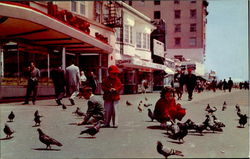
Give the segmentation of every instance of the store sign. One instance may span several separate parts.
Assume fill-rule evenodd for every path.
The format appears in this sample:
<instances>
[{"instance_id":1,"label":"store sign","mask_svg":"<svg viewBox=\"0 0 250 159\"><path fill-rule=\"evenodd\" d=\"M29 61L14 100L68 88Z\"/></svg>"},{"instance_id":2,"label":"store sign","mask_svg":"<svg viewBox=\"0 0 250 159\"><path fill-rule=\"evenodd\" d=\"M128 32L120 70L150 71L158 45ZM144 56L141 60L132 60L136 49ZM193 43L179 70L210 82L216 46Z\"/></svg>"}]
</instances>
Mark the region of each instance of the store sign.
<instances>
[{"instance_id":1,"label":"store sign","mask_svg":"<svg viewBox=\"0 0 250 159\"><path fill-rule=\"evenodd\" d=\"M159 40L153 39L153 51L154 55L161 56L159 57L164 57L164 43L160 42Z\"/></svg>"}]
</instances>

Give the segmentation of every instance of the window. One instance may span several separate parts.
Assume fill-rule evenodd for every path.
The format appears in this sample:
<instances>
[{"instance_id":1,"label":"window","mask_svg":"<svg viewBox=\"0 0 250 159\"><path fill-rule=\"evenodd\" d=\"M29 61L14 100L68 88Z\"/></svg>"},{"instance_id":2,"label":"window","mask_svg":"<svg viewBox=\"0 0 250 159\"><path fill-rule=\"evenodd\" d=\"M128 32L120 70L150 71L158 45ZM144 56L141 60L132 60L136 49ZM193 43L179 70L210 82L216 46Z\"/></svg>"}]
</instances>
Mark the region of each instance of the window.
<instances>
[{"instance_id":1,"label":"window","mask_svg":"<svg viewBox=\"0 0 250 159\"><path fill-rule=\"evenodd\" d=\"M160 0L154 0L154 5L160 5Z\"/></svg>"},{"instance_id":2,"label":"window","mask_svg":"<svg viewBox=\"0 0 250 159\"><path fill-rule=\"evenodd\" d=\"M85 2L84 1L80 1L80 14L85 15L86 15L86 11Z\"/></svg>"},{"instance_id":3,"label":"window","mask_svg":"<svg viewBox=\"0 0 250 159\"><path fill-rule=\"evenodd\" d=\"M196 3L196 0L191 0L190 3Z\"/></svg>"},{"instance_id":4,"label":"window","mask_svg":"<svg viewBox=\"0 0 250 159\"><path fill-rule=\"evenodd\" d=\"M178 0L174 0L174 4L179 4L181 2Z\"/></svg>"},{"instance_id":5,"label":"window","mask_svg":"<svg viewBox=\"0 0 250 159\"><path fill-rule=\"evenodd\" d=\"M181 12L182 11L178 10L173 11L175 12L175 19L180 19L181 17Z\"/></svg>"},{"instance_id":6,"label":"window","mask_svg":"<svg viewBox=\"0 0 250 159\"><path fill-rule=\"evenodd\" d=\"M181 32L181 24L175 24L175 28L174 32Z\"/></svg>"},{"instance_id":7,"label":"window","mask_svg":"<svg viewBox=\"0 0 250 159\"><path fill-rule=\"evenodd\" d=\"M77 2L75 1L71 1L71 11L76 12L77 12Z\"/></svg>"},{"instance_id":8,"label":"window","mask_svg":"<svg viewBox=\"0 0 250 159\"><path fill-rule=\"evenodd\" d=\"M154 19L160 19L161 17L161 12L159 11L154 11Z\"/></svg>"},{"instance_id":9,"label":"window","mask_svg":"<svg viewBox=\"0 0 250 159\"><path fill-rule=\"evenodd\" d=\"M97 22L101 22L101 17L102 3L98 1L95 1L95 19Z\"/></svg>"},{"instance_id":10,"label":"window","mask_svg":"<svg viewBox=\"0 0 250 159\"><path fill-rule=\"evenodd\" d=\"M145 33L143 33L143 48L146 49L147 49L147 34Z\"/></svg>"},{"instance_id":11,"label":"window","mask_svg":"<svg viewBox=\"0 0 250 159\"><path fill-rule=\"evenodd\" d=\"M132 26L126 25L124 25L124 42L129 44L133 44L133 33Z\"/></svg>"},{"instance_id":12,"label":"window","mask_svg":"<svg viewBox=\"0 0 250 159\"><path fill-rule=\"evenodd\" d=\"M196 24L190 24L190 32L196 32Z\"/></svg>"},{"instance_id":13,"label":"window","mask_svg":"<svg viewBox=\"0 0 250 159\"><path fill-rule=\"evenodd\" d=\"M192 46L196 46L196 41L197 43L196 37L190 37L189 40L189 45Z\"/></svg>"},{"instance_id":14,"label":"window","mask_svg":"<svg viewBox=\"0 0 250 159\"><path fill-rule=\"evenodd\" d=\"M150 36L151 35L147 34L147 48L149 51L150 47Z\"/></svg>"},{"instance_id":15,"label":"window","mask_svg":"<svg viewBox=\"0 0 250 159\"><path fill-rule=\"evenodd\" d=\"M136 35L136 46L137 48L141 48L142 47L141 44L142 43L141 38L141 34L143 33L137 32Z\"/></svg>"},{"instance_id":16,"label":"window","mask_svg":"<svg viewBox=\"0 0 250 159\"><path fill-rule=\"evenodd\" d=\"M120 28L116 28L115 34L116 38L116 41L121 42L122 42L121 36L121 32Z\"/></svg>"},{"instance_id":17,"label":"window","mask_svg":"<svg viewBox=\"0 0 250 159\"><path fill-rule=\"evenodd\" d=\"M175 37L175 46L180 46L181 44L181 38L177 37L176 39Z\"/></svg>"},{"instance_id":18,"label":"window","mask_svg":"<svg viewBox=\"0 0 250 159\"><path fill-rule=\"evenodd\" d=\"M196 9L191 9L190 12L190 18L196 18Z\"/></svg>"}]
</instances>

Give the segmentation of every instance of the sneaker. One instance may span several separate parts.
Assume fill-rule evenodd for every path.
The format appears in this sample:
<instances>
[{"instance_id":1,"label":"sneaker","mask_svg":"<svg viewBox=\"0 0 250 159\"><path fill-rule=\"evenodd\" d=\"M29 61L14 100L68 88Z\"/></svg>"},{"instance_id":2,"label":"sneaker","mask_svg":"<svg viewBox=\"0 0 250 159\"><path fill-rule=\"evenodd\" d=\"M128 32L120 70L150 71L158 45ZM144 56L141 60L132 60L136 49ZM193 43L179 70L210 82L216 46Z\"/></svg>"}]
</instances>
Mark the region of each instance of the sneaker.
<instances>
[{"instance_id":1,"label":"sneaker","mask_svg":"<svg viewBox=\"0 0 250 159\"><path fill-rule=\"evenodd\" d=\"M69 99L72 105L75 105L75 103L73 99Z\"/></svg>"}]
</instances>

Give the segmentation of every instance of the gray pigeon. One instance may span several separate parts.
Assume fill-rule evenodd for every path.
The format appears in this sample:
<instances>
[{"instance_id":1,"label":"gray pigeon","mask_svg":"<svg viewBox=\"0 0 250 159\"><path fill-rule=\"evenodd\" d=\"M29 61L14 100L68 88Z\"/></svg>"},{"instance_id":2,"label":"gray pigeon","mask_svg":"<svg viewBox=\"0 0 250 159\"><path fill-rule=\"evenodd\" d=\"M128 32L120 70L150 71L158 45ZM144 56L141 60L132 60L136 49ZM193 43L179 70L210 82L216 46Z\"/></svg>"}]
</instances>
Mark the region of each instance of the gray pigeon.
<instances>
[{"instance_id":1,"label":"gray pigeon","mask_svg":"<svg viewBox=\"0 0 250 159\"><path fill-rule=\"evenodd\" d=\"M148 109L148 115L152 122L153 122L154 118L153 111L152 113L151 109Z\"/></svg>"},{"instance_id":2,"label":"gray pigeon","mask_svg":"<svg viewBox=\"0 0 250 159\"><path fill-rule=\"evenodd\" d=\"M10 138L11 136L14 132L6 123L5 126L3 130L6 135L6 138Z\"/></svg>"},{"instance_id":3,"label":"gray pigeon","mask_svg":"<svg viewBox=\"0 0 250 159\"><path fill-rule=\"evenodd\" d=\"M64 146L61 144L61 143L54 139L50 137L45 134L44 134L40 128L37 129L37 130L39 134L39 140L47 146L46 149L50 148L51 150L51 146L50 145Z\"/></svg>"},{"instance_id":4,"label":"gray pigeon","mask_svg":"<svg viewBox=\"0 0 250 159\"><path fill-rule=\"evenodd\" d=\"M8 117L9 121L12 122L13 122L14 117L15 119L15 114L13 112L12 110Z\"/></svg>"},{"instance_id":5,"label":"gray pigeon","mask_svg":"<svg viewBox=\"0 0 250 159\"><path fill-rule=\"evenodd\" d=\"M166 158L167 158L172 155L181 156L183 157L184 156L181 151L168 148L164 148L163 144L159 141L157 143L157 147L156 148L158 153L162 155Z\"/></svg>"}]
</instances>

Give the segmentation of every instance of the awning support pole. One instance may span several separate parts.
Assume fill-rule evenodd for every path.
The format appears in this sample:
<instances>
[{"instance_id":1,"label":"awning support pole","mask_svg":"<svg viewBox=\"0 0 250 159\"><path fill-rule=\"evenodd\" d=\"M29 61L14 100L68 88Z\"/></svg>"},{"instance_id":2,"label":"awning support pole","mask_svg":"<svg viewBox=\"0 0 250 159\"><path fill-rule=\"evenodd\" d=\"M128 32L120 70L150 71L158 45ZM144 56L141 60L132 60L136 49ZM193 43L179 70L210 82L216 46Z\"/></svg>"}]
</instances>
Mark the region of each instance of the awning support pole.
<instances>
[{"instance_id":1,"label":"awning support pole","mask_svg":"<svg viewBox=\"0 0 250 159\"><path fill-rule=\"evenodd\" d=\"M62 49L62 68L65 72L66 64L66 50L64 46Z\"/></svg>"}]
</instances>

